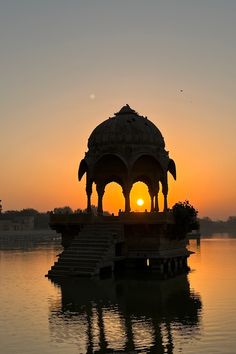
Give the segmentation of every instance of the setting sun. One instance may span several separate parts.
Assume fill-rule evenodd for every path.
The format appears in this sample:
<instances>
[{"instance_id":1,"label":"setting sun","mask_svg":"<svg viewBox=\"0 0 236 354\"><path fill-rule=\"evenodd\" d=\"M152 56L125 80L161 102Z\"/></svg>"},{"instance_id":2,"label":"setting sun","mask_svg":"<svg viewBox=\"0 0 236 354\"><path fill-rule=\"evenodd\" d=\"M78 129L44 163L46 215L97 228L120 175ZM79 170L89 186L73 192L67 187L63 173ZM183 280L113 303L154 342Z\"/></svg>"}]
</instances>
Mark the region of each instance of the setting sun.
<instances>
[{"instance_id":1,"label":"setting sun","mask_svg":"<svg viewBox=\"0 0 236 354\"><path fill-rule=\"evenodd\" d=\"M140 198L139 198L136 203L137 203L138 206L142 206L144 204L144 200Z\"/></svg>"}]
</instances>

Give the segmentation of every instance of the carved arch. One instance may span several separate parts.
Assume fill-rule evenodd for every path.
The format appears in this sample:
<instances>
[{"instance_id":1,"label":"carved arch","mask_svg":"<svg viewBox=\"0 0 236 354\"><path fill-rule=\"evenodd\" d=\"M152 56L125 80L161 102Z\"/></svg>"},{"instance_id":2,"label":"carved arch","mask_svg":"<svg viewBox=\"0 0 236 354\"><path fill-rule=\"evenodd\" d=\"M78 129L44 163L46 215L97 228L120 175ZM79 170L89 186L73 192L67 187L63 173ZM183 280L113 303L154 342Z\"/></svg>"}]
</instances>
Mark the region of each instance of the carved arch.
<instances>
[{"instance_id":1,"label":"carved arch","mask_svg":"<svg viewBox=\"0 0 236 354\"><path fill-rule=\"evenodd\" d=\"M132 165L131 172L132 180L136 182L138 178L145 183L149 180L149 185L157 183L161 178L162 177L164 172L162 167L158 160L153 156L151 155L144 154L142 155L141 155L134 161Z\"/></svg>"},{"instance_id":2,"label":"carved arch","mask_svg":"<svg viewBox=\"0 0 236 354\"><path fill-rule=\"evenodd\" d=\"M94 167L98 164L97 163L104 159L112 157L110 158L114 159L118 159L119 161L123 162L123 164L126 168L127 170L128 168L128 167L127 163L123 157L119 154L118 153L114 153L110 152L111 153L105 153L101 156L100 156L95 160Z\"/></svg>"},{"instance_id":3,"label":"carved arch","mask_svg":"<svg viewBox=\"0 0 236 354\"><path fill-rule=\"evenodd\" d=\"M111 182L115 182L119 184L122 188L124 190L127 183L128 177L128 171L127 167L122 158L121 158L115 154L105 154L97 160L93 168L92 175L93 181L95 182L98 195L98 213L103 213L103 197L105 190L105 186Z\"/></svg>"},{"instance_id":4,"label":"carved arch","mask_svg":"<svg viewBox=\"0 0 236 354\"><path fill-rule=\"evenodd\" d=\"M127 178L128 172L128 171L127 167L122 158L114 154L105 154L97 160L94 166L92 174L94 182L97 183L103 183L104 186L109 183L111 182L115 182L121 185L122 186Z\"/></svg>"}]
</instances>

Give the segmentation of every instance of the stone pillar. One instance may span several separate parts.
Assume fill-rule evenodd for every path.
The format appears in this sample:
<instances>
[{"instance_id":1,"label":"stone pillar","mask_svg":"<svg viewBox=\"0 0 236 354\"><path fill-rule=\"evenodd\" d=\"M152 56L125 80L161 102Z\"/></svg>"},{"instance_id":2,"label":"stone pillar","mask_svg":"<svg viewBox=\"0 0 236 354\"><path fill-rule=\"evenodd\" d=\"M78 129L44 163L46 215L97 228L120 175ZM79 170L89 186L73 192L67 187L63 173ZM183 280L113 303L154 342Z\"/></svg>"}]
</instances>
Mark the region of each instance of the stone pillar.
<instances>
[{"instance_id":1,"label":"stone pillar","mask_svg":"<svg viewBox=\"0 0 236 354\"><path fill-rule=\"evenodd\" d=\"M162 191L164 198L164 207L163 211L166 212L168 209L167 194L168 196L168 190L167 175L166 178L162 183Z\"/></svg>"},{"instance_id":2,"label":"stone pillar","mask_svg":"<svg viewBox=\"0 0 236 354\"><path fill-rule=\"evenodd\" d=\"M173 273L172 272L171 259L168 259L167 267L168 271L169 274Z\"/></svg>"},{"instance_id":3,"label":"stone pillar","mask_svg":"<svg viewBox=\"0 0 236 354\"><path fill-rule=\"evenodd\" d=\"M158 198L158 194L156 194L154 200L154 208L155 212L159 212L159 207Z\"/></svg>"},{"instance_id":4,"label":"stone pillar","mask_svg":"<svg viewBox=\"0 0 236 354\"><path fill-rule=\"evenodd\" d=\"M91 202L92 188L92 184L91 180L88 180L87 178L86 186L87 202L87 213L91 213Z\"/></svg>"},{"instance_id":5,"label":"stone pillar","mask_svg":"<svg viewBox=\"0 0 236 354\"><path fill-rule=\"evenodd\" d=\"M154 189L152 185L148 190L149 192L151 203L150 211L153 212L154 212L155 208L154 210L154 202L155 194L156 194Z\"/></svg>"},{"instance_id":6,"label":"stone pillar","mask_svg":"<svg viewBox=\"0 0 236 354\"><path fill-rule=\"evenodd\" d=\"M159 212L159 205L158 200L159 186L159 181L158 184L154 199L154 210L157 212Z\"/></svg>"},{"instance_id":7,"label":"stone pillar","mask_svg":"<svg viewBox=\"0 0 236 354\"><path fill-rule=\"evenodd\" d=\"M183 258L181 257L179 257L179 270L181 270L181 272L184 268L183 262Z\"/></svg>"},{"instance_id":8,"label":"stone pillar","mask_svg":"<svg viewBox=\"0 0 236 354\"><path fill-rule=\"evenodd\" d=\"M168 209L167 195L168 194L163 194L164 196L164 207L163 211L166 212Z\"/></svg>"},{"instance_id":9,"label":"stone pillar","mask_svg":"<svg viewBox=\"0 0 236 354\"><path fill-rule=\"evenodd\" d=\"M131 186L127 185L123 187L122 190L125 200L125 212L129 213L131 211L130 204L130 194Z\"/></svg>"},{"instance_id":10,"label":"stone pillar","mask_svg":"<svg viewBox=\"0 0 236 354\"><path fill-rule=\"evenodd\" d=\"M99 215L103 214L103 205L102 201L105 189L104 185L98 184L97 183L96 188L98 196L98 199L97 212Z\"/></svg>"},{"instance_id":11,"label":"stone pillar","mask_svg":"<svg viewBox=\"0 0 236 354\"><path fill-rule=\"evenodd\" d=\"M153 212L154 210L154 196L150 195L151 201L151 206L150 211Z\"/></svg>"},{"instance_id":12,"label":"stone pillar","mask_svg":"<svg viewBox=\"0 0 236 354\"><path fill-rule=\"evenodd\" d=\"M151 258L153 259L149 259L149 265L150 269L156 272L161 275L165 274L164 273L164 264L163 259L159 259Z\"/></svg>"},{"instance_id":13,"label":"stone pillar","mask_svg":"<svg viewBox=\"0 0 236 354\"><path fill-rule=\"evenodd\" d=\"M179 258L175 258L174 260L175 264L175 272L176 274L179 270Z\"/></svg>"}]
</instances>

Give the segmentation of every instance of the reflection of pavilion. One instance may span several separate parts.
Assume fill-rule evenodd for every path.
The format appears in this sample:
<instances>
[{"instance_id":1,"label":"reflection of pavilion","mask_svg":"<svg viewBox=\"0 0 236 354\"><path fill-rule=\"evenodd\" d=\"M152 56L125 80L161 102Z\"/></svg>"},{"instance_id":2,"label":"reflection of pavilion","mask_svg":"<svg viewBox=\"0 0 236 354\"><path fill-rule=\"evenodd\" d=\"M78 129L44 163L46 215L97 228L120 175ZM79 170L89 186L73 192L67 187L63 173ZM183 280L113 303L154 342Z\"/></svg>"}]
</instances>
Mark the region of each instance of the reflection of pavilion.
<instances>
[{"instance_id":1,"label":"reflection of pavilion","mask_svg":"<svg viewBox=\"0 0 236 354\"><path fill-rule=\"evenodd\" d=\"M107 119L94 129L88 140L88 150L80 163L79 172L79 180L86 174L87 213L83 213L67 215L51 215L50 226L62 235L62 244L65 249L48 273L49 277L66 276L92 276L108 270L112 271L121 268L145 268L148 263L149 268L163 274L176 274L187 269L187 259L190 253L186 248L186 227L179 228L172 211L168 209L167 199L168 193L168 172L176 179L176 171L175 164L165 149L164 139L158 128L146 117L142 116L126 105L111 118ZM117 216L103 216L103 197L106 185L111 182L116 182L121 186L125 202L125 210ZM135 182L143 182L148 188L150 199L150 212L132 213L130 209L130 192ZM98 199L97 209L98 215L92 215L91 204L92 187L95 183ZM164 203L163 211L159 212L159 191L160 185Z\"/></svg>"},{"instance_id":2,"label":"reflection of pavilion","mask_svg":"<svg viewBox=\"0 0 236 354\"><path fill-rule=\"evenodd\" d=\"M52 304L49 319L51 333L55 340L59 339L68 343L72 342L77 344L79 348L84 348L83 353L110 353L116 351L122 353L126 353L130 351L157 353L173 353L173 349L178 345L176 337L179 334L184 335L185 341L191 338L199 332L199 317L201 309L201 301L199 296L190 291L189 284L186 276L182 275L175 278L163 281L158 281L154 279L131 279L113 280L65 279L57 283L61 290L61 306Z\"/></svg>"}]
</instances>

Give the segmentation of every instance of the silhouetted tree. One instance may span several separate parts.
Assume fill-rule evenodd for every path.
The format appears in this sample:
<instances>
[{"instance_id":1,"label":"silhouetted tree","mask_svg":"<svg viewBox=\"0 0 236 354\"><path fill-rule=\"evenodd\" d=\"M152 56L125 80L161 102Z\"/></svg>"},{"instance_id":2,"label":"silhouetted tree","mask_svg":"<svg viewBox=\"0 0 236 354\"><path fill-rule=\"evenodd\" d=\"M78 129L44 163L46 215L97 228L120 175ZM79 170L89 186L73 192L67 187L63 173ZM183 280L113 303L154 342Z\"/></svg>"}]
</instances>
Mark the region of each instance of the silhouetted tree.
<instances>
[{"instance_id":1,"label":"silhouetted tree","mask_svg":"<svg viewBox=\"0 0 236 354\"><path fill-rule=\"evenodd\" d=\"M19 215L22 216L36 216L40 214L39 211L36 210L32 208L28 208L20 210Z\"/></svg>"},{"instance_id":2,"label":"silhouetted tree","mask_svg":"<svg viewBox=\"0 0 236 354\"><path fill-rule=\"evenodd\" d=\"M190 204L188 200L187 200L183 202L179 202L174 205L172 209L176 224L178 233L179 232L185 234L192 231L193 230L198 230L199 228L199 223L197 219L197 217L198 211Z\"/></svg>"},{"instance_id":3,"label":"silhouetted tree","mask_svg":"<svg viewBox=\"0 0 236 354\"><path fill-rule=\"evenodd\" d=\"M72 214L73 212L73 210L68 206L63 206L65 207L60 207L54 208L54 213L57 214Z\"/></svg>"}]
</instances>

